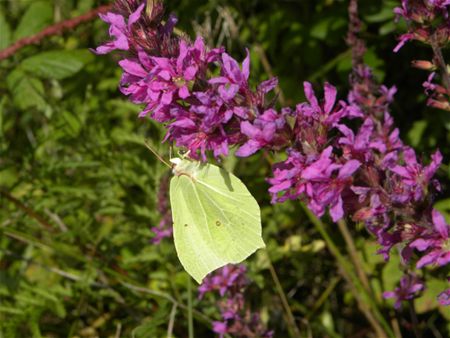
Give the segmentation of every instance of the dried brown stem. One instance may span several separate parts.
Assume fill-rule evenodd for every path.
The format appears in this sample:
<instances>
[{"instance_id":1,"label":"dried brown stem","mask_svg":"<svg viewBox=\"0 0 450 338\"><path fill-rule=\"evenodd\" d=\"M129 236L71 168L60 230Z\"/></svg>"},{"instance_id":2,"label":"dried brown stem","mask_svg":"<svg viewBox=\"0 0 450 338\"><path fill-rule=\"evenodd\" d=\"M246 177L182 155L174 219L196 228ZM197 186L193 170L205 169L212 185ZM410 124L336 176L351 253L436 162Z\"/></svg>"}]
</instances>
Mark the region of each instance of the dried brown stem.
<instances>
[{"instance_id":1,"label":"dried brown stem","mask_svg":"<svg viewBox=\"0 0 450 338\"><path fill-rule=\"evenodd\" d=\"M7 192L2 190L0 190L0 196L4 196L3 197L11 202L18 208L25 212L27 215L35 220L41 225L46 228L50 230L53 230L54 228L51 224L40 215L13 196Z\"/></svg>"},{"instance_id":2,"label":"dried brown stem","mask_svg":"<svg viewBox=\"0 0 450 338\"><path fill-rule=\"evenodd\" d=\"M92 20L96 18L98 14L107 12L111 9L112 5L104 5L90 11L84 14L74 18L63 21L53 25L47 27L38 33L34 35L20 39L10 46L0 51L0 60L6 59L13 55L19 50L26 46L39 43L46 37L60 34L64 31L74 28L81 24Z\"/></svg>"}]
</instances>

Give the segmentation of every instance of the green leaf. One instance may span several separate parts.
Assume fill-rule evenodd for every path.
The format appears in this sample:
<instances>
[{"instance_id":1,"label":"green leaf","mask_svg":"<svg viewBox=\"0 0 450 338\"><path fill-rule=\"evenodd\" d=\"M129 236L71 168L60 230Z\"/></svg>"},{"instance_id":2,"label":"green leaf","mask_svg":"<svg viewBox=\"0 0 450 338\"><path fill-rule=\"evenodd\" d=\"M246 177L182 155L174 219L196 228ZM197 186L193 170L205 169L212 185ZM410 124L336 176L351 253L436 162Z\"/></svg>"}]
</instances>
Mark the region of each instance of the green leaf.
<instances>
[{"instance_id":1,"label":"green leaf","mask_svg":"<svg viewBox=\"0 0 450 338\"><path fill-rule=\"evenodd\" d=\"M6 80L8 87L11 92L13 96L14 102L19 109L25 110L31 108L37 108L41 110L44 110L46 106L46 102L43 97L44 91L44 86L40 80L29 76L19 68L18 68L11 72L8 76Z\"/></svg>"},{"instance_id":2,"label":"green leaf","mask_svg":"<svg viewBox=\"0 0 450 338\"><path fill-rule=\"evenodd\" d=\"M34 34L40 31L52 22L53 13L53 9L51 4L45 1L32 1L28 9L22 17L15 31L13 36L13 40L16 41L20 39Z\"/></svg>"},{"instance_id":3,"label":"green leaf","mask_svg":"<svg viewBox=\"0 0 450 338\"><path fill-rule=\"evenodd\" d=\"M417 147L420 143L422 139L423 135L424 132L428 124L428 122L424 120L415 121L411 129L407 134L408 140L413 147Z\"/></svg>"},{"instance_id":4,"label":"green leaf","mask_svg":"<svg viewBox=\"0 0 450 338\"><path fill-rule=\"evenodd\" d=\"M330 22L331 22L329 18L327 18L320 21L311 28L310 35L315 38L321 40L325 39L327 35L329 28Z\"/></svg>"},{"instance_id":5,"label":"green leaf","mask_svg":"<svg viewBox=\"0 0 450 338\"><path fill-rule=\"evenodd\" d=\"M23 68L33 74L40 77L60 80L72 76L82 69L84 62L83 58L85 53L84 51L61 51L47 51L25 59L22 63Z\"/></svg>"},{"instance_id":6,"label":"green leaf","mask_svg":"<svg viewBox=\"0 0 450 338\"><path fill-rule=\"evenodd\" d=\"M11 29L2 12L0 12L0 50L5 48L9 46L11 42Z\"/></svg>"}]
</instances>

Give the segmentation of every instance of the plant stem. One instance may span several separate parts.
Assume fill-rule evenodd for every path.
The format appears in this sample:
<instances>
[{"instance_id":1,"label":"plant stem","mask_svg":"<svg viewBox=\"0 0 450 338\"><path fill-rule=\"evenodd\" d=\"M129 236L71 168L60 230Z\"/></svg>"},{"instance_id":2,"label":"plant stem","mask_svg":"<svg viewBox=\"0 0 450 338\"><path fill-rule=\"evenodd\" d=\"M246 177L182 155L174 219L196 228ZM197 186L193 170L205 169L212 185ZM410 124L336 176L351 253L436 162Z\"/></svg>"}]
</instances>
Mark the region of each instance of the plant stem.
<instances>
[{"instance_id":1,"label":"plant stem","mask_svg":"<svg viewBox=\"0 0 450 338\"><path fill-rule=\"evenodd\" d=\"M307 314L306 319L308 322L311 318L315 313L323 304L328 298L331 293L335 288L342 278L340 276L333 278L329 285L314 305L311 311Z\"/></svg>"},{"instance_id":2,"label":"plant stem","mask_svg":"<svg viewBox=\"0 0 450 338\"><path fill-rule=\"evenodd\" d=\"M6 199L13 203L15 206L23 211L31 218L37 221L40 225L49 230L53 230L54 228L51 224L40 215L36 212L27 206L9 193L3 190L0 190L0 196L2 196Z\"/></svg>"},{"instance_id":3,"label":"plant stem","mask_svg":"<svg viewBox=\"0 0 450 338\"><path fill-rule=\"evenodd\" d=\"M336 259L341 269L343 276L347 281L351 287L350 289L358 303L359 307L364 314L376 333L377 337L383 338L388 337L395 337L395 336L391 328L379 311L375 302L368 294L358 278L353 271L352 267L344 256L340 252L338 248L326 230L324 225L321 220L314 215L305 205L301 204L307 216L322 236L326 243L330 251Z\"/></svg>"},{"instance_id":4,"label":"plant stem","mask_svg":"<svg viewBox=\"0 0 450 338\"><path fill-rule=\"evenodd\" d=\"M421 338L422 336L419 330L419 324L417 316L415 309L414 300L408 300L408 304L413 328L414 334L416 338Z\"/></svg>"},{"instance_id":5,"label":"plant stem","mask_svg":"<svg viewBox=\"0 0 450 338\"><path fill-rule=\"evenodd\" d=\"M281 301L285 312L287 317L289 330L293 337L300 337L300 331L295 322L295 319L292 312L290 307L285 293L280 282L277 274L271 261L268 251L265 249L268 260L269 266L269 270L276 287L276 289Z\"/></svg>"},{"instance_id":6,"label":"plant stem","mask_svg":"<svg viewBox=\"0 0 450 338\"><path fill-rule=\"evenodd\" d=\"M188 334L189 338L194 338L193 318L192 311L193 307L192 306L192 281L190 276L188 276L188 322Z\"/></svg>"},{"instance_id":7,"label":"plant stem","mask_svg":"<svg viewBox=\"0 0 450 338\"><path fill-rule=\"evenodd\" d=\"M357 273L364 287L369 294L371 293L370 284L367 276L365 272L363 267L354 242L345 220L341 220L337 223L340 231L345 241L347 246L347 250L353 263Z\"/></svg>"},{"instance_id":8,"label":"plant stem","mask_svg":"<svg viewBox=\"0 0 450 338\"><path fill-rule=\"evenodd\" d=\"M447 65L443 56L442 51L438 44L432 39L431 45L437 64L441 71L442 80L444 85L446 88L448 94L450 95L450 76L448 72Z\"/></svg>"},{"instance_id":9,"label":"plant stem","mask_svg":"<svg viewBox=\"0 0 450 338\"><path fill-rule=\"evenodd\" d=\"M33 44L39 44L41 40L47 37L60 34L64 31L68 30L72 30L76 27L81 24L98 18L98 14L104 13L108 11L112 8L112 5L105 5L94 9L84 14L71 19L66 20L47 27L41 31L34 35L22 38L17 41L13 44L2 50L0 50L0 60L5 59L15 54L19 50L24 47Z\"/></svg>"}]
</instances>

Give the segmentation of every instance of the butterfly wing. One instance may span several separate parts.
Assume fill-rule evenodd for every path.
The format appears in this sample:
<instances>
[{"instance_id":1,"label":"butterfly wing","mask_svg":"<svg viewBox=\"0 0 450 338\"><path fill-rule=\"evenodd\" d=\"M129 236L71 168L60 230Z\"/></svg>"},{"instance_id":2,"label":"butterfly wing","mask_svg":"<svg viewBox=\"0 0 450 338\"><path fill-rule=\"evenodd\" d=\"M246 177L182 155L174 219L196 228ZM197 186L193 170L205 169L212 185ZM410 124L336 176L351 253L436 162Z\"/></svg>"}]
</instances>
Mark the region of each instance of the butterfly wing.
<instances>
[{"instance_id":1,"label":"butterfly wing","mask_svg":"<svg viewBox=\"0 0 450 338\"><path fill-rule=\"evenodd\" d=\"M195 164L187 167L188 175L174 176L171 181L170 193L174 225L174 237L176 249L180 260L186 271L199 283L210 272L229 263L238 263L242 261L258 249L265 246L261 234L260 209L256 201L244 185L237 177L214 165Z\"/></svg>"}]
</instances>

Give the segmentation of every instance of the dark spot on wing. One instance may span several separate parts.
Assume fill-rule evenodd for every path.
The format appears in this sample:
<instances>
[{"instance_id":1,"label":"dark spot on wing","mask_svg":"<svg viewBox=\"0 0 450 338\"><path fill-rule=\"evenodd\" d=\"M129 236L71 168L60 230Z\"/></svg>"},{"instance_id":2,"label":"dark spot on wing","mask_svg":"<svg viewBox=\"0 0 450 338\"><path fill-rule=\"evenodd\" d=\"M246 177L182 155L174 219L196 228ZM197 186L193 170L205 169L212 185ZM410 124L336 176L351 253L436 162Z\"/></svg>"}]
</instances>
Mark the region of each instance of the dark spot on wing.
<instances>
[{"instance_id":1,"label":"dark spot on wing","mask_svg":"<svg viewBox=\"0 0 450 338\"><path fill-rule=\"evenodd\" d=\"M189 226L187 225L189 224L184 224L185 227Z\"/></svg>"},{"instance_id":2,"label":"dark spot on wing","mask_svg":"<svg viewBox=\"0 0 450 338\"><path fill-rule=\"evenodd\" d=\"M221 226L221 222L220 221L216 221L216 226Z\"/></svg>"}]
</instances>

